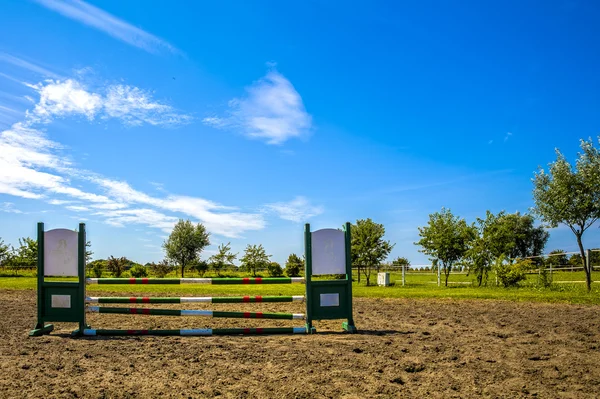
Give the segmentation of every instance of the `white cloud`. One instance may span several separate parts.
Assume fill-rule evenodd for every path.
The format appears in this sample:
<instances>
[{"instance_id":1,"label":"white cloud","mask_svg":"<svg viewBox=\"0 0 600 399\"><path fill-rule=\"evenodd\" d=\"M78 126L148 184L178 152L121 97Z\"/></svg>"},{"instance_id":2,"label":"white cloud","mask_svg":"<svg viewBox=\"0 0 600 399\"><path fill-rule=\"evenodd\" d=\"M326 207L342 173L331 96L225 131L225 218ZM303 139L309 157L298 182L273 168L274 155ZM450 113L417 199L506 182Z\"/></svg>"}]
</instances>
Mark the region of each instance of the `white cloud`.
<instances>
[{"instance_id":1,"label":"white cloud","mask_svg":"<svg viewBox=\"0 0 600 399\"><path fill-rule=\"evenodd\" d=\"M508 140L512 135L512 133L511 132L507 132L504 138L504 142L508 141Z\"/></svg>"},{"instance_id":2,"label":"white cloud","mask_svg":"<svg viewBox=\"0 0 600 399\"><path fill-rule=\"evenodd\" d=\"M39 102L35 106L33 112L28 112L27 116L31 122L39 122L48 123L57 117L76 116L83 116L90 120L99 117L105 119L114 118L130 126L139 126L145 123L155 126L175 126L188 123L193 119L189 116L178 112L172 107L154 100L150 93L136 87L125 85L111 85L106 88L105 94L93 92L85 87L79 82L72 79L62 81L48 80L42 83L27 86L37 91L40 96Z\"/></svg>"},{"instance_id":3,"label":"white cloud","mask_svg":"<svg viewBox=\"0 0 600 399\"><path fill-rule=\"evenodd\" d=\"M33 62L24 60L24 59L5 53L0 53L0 62L8 63L13 65L30 71L43 76L58 79L62 78L55 73Z\"/></svg>"},{"instance_id":4,"label":"white cloud","mask_svg":"<svg viewBox=\"0 0 600 399\"><path fill-rule=\"evenodd\" d=\"M247 95L242 98L236 98L230 101L228 116L224 117L211 116L203 119L204 123L213 127L234 129L251 138L266 140L267 144L281 144L287 140L293 138L301 137L309 133L312 126L312 117L306 111L301 97L287 78L273 69L264 77L246 89Z\"/></svg>"},{"instance_id":5,"label":"white cloud","mask_svg":"<svg viewBox=\"0 0 600 399\"><path fill-rule=\"evenodd\" d=\"M43 84L31 85L39 94L40 98L34 109L33 113L35 117L39 117L42 121L49 122L52 118L75 114L81 114L92 120L102 107L102 99L100 95L86 91L80 83L70 79L63 82L57 81L47 81Z\"/></svg>"},{"instance_id":6,"label":"white cloud","mask_svg":"<svg viewBox=\"0 0 600 399\"><path fill-rule=\"evenodd\" d=\"M79 0L35 0L41 5L59 13L66 17L92 27L128 44L139 48L151 53L157 53L162 50L166 50L173 53L179 53L179 51L167 42L108 13L96 7Z\"/></svg>"},{"instance_id":7,"label":"white cloud","mask_svg":"<svg viewBox=\"0 0 600 399\"><path fill-rule=\"evenodd\" d=\"M89 171L77 169L64 154L67 148L49 138L38 126L50 124L56 117L83 116L91 120L97 117L107 118L112 117L134 125L140 122L154 124L162 123L162 114L175 121L185 120L174 113L172 107L153 101L149 93L127 86L110 86L104 94L92 92L74 80L52 81L30 86L36 89L40 95L40 99L32 111L26 114L24 120L0 132L0 193L30 199L41 199L52 205L63 206L68 210L90 214L103 217L105 222L113 226L124 226L128 224L146 225L169 232L182 215L204 224L211 233L235 238L247 230L260 230L266 226L262 213L246 213L234 207L226 206L202 198L176 195L165 193L159 198L134 189L126 182L109 179ZM87 183L88 191L79 188L81 182Z\"/></svg>"},{"instance_id":8,"label":"white cloud","mask_svg":"<svg viewBox=\"0 0 600 399\"><path fill-rule=\"evenodd\" d=\"M299 196L291 201L268 204L265 207L266 210L274 212L282 219L297 222L305 222L310 218L322 214L325 209L321 206L317 206L311 205L305 197Z\"/></svg>"},{"instance_id":9,"label":"white cloud","mask_svg":"<svg viewBox=\"0 0 600 399\"><path fill-rule=\"evenodd\" d=\"M65 208L72 211L81 212L89 211L90 210L88 207L84 206L70 205L72 206L66 206Z\"/></svg>"},{"instance_id":10,"label":"white cloud","mask_svg":"<svg viewBox=\"0 0 600 399\"><path fill-rule=\"evenodd\" d=\"M24 213L20 210L14 208L14 204L10 202L2 202L4 203L0 204L0 210L1 212L12 213L21 214Z\"/></svg>"}]
</instances>

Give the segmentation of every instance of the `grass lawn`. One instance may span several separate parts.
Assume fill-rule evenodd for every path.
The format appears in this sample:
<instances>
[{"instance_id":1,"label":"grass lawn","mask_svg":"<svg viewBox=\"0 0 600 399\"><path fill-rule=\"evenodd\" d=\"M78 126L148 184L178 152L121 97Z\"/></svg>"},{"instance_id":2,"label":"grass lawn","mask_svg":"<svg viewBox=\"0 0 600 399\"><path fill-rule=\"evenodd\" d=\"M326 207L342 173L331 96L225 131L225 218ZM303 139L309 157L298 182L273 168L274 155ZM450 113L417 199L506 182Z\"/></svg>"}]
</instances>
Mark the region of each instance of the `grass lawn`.
<instances>
[{"instance_id":1,"label":"grass lawn","mask_svg":"<svg viewBox=\"0 0 600 399\"><path fill-rule=\"evenodd\" d=\"M532 274L519 288L485 287L477 287L470 284L455 284L459 283L470 283L473 277L459 274L449 276L449 287L437 287L437 277L431 273L407 274L406 279L407 283L406 287L401 287L401 274L392 273L390 279L395 285L388 287L366 286L363 278L360 283L355 282L353 286L354 297L389 298L440 298L463 299L489 299L519 301L554 302L586 304L600 304L600 284L594 284L592 292L588 293L585 289L585 285L580 283L568 283L554 284L548 288L536 288L537 276ZM201 285L90 285L87 289L89 294L98 295L129 295L139 293L151 295L171 296L276 295L303 295L305 286L301 284L273 285ZM37 281L35 277L0 277L0 289L32 290L36 288ZM584 281L583 273L560 272L554 274L554 281ZM371 283L376 283L376 275L371 278Z\"/></svg>"}]
</instances>

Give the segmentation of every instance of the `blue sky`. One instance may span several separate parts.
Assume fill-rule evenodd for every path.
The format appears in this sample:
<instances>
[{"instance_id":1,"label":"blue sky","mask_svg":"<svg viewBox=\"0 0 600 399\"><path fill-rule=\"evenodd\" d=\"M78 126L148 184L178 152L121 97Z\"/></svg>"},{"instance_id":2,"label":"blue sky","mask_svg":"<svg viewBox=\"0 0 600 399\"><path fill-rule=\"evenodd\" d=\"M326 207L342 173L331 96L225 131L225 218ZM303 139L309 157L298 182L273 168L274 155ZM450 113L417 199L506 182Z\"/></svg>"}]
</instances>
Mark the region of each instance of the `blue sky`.
<instances>
[{"instance_id":1,"label":"blue sky","mask_svg":"<svg viewBox=\"0 0 600 399\"><path fill-rule=\"evenodd\" d=\"M161 243L179 217L203 223L212 234L208 257L220 243L229 243L241 254L245 245L262 243L275 261L284 262L290 252L303 253L303 223L310 222L314 229L340 226L345 222L368 217L385 225L388 239L396 244L390 257L407 256L415 265L428 262L413 243L418 240L417 226L426 224L429 214L446 207L471 222L489 211L526 212L532 205L532 179L534 171L554 160L557 147L573 161L581 139L600 135L600 25L600 7L597 2L560 1L552 2L322 2L231 1L215 2L75 1L42 0L2 3L0 20L0 238L15 245L19 237L35 235L35 222L44 221L47 228L74 227L84 220L95 257L124 256L142 263L162 259ZM577 250L573 234L565 227L553 229L547 249ZM586 245L600 247L600 230L595 225L585 236Z\"/></svg>"}]
</instances>

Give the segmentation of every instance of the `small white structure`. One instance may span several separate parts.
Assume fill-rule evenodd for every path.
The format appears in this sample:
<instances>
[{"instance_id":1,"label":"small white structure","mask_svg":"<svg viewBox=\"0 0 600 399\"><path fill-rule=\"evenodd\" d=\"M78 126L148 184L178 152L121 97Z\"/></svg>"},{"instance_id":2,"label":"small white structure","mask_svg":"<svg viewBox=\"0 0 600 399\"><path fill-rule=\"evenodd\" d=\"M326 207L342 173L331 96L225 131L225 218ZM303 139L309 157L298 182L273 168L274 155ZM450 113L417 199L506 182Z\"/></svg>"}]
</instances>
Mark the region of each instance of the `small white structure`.
<instances>
[{"instance_id":1,"label":"small white structure","mask_svg":"<svg viewBox=\"0 0 600 399\"><path fill-rule=\"evenodd\" d=\"M389 286L390 284L390 273L384 272L379 272L377 278L378 286Z\"/></svg>"}]
</instances>

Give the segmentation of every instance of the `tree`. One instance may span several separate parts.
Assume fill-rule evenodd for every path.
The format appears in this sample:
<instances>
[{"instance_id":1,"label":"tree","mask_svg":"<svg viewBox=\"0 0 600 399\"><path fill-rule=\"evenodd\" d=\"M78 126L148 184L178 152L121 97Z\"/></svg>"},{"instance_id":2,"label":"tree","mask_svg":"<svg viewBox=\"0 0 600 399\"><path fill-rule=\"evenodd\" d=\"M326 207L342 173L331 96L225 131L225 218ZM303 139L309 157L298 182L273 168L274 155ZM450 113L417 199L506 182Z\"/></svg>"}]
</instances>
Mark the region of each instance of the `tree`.
<instances>
[{"instance_id":1,"label":"tree","mask_svg":"<svg viewBox=\"0 0 600 399\"><path fill-rule=\"evenodd\" d=\"M267 255L264 248L263 249L262 243L258 245L247 245L244 255L240 260L245 270L251 271L253 276L256 276L256 270L260 268L265 268L269 263L269 259L272 255Z\"/></svg>"},{"instance_id":2,"label":"tree","mask_svg":"<svg viewBox=\"0 0 600 399\"><path fill-rule=\"evenodd\" d=\"M545 264L549 266L551 265L557 267L568 265L568 257L565 252L565 251L558 249L554 250L549 253L550 256L546 257L545 262Z\"/></svg>"},{"instance_id":3,"label":"tree","mask_svg":"<svg viewBox=\"0 0 600 399\"><path fill-rule=\"evenodd\" d=\"M500 282L505 288L517 286L519 282L526 279L526 273L535 267L533 263L530 259L520 259L515 262L507 261L505 256L501 256L496 259L494 266L496 273Z\"/></svg>"},{"instance_id":4,"label":"tree","mask_svg":"<svg viewBox=\"0 0 600 399\"><path fill-rule=\"evenodd\" d=\"M270 277L279 277L283 275L283 269L282 269L280 264L276 262L269 262L267 266L267 271Z\"/></svg>"},{"instance_id":5,"label":"tree","mask_svg":"<svg viewBox=\"0 0 600 399\"><path fill-rule=\"evenodd\" d=\"M85 245L86 249L85 256L85 260L86 264L91 261L92 256L94 252L89 249L90 247L91 249L91 242L89 241L87 241Z\"/></svg>"},{"instance_id":6,"label":"tree","mask_svg":"<svg viewBox=\"0 0 600 399\"><path fill-rule=\"evenodd\" d=\"M475 227L467 224L465 220L453 215L450 209L442 208L441 212L437 212L429 215L428 225L424 227L418 227L420 239L416 244L424 248L419 251L431 256L440 262L445 275L445 286L447 286L449 275L454 264L462 259L468 251L470 242L475 239L476 233Z\"/></svg>"},{"instance_id":7,"label":"tree","mask_svg":"<svg viewBox=\"0 0 600 399\"><path fill-rule=\"evenodd\" d=\"M152 272L155 276L159 278L163 278L170 273L173 269L172 265L166 260L163 260L155 264L154 262L145 264L147 268L148 266Z\"/></svg>"},{"instance_id":8,"label":"tree","mask_svg":"<svg viewBox=\"0 0 600 399\"><path fill-rule=\"evenodd\" d=\"M206 246L210 245L209 234L200 222L195 227L189 219L185 221L180 219L173 229L167 240L163 243L163 247L166 253L166 258L176 264L180 265L181 269L181 277L184 278L184 270L188 264L199 259L199 255Z\"/></svg>"},{"instance_id":9,"label":"tree","mask_svg":"<svg viewBox=\"0 0 600 399\"><path fill-rule=\"evenodd\" d=\"M535 219L530 215L517 212L513 214L508 214L502 211L495 215L487 210L485 220L478 218L480 235L484 237L485 243L494 259L506 254L510 261L517 258L525 258L541 255L550 234L541 226L535 227Z\"/></svg>"},{"instance_id":10,"label":"tree","mask_svg":"<svg viewBox=\"0 0 600 399\"><path fill-rule=\"evenodd\" d=\"M114 277L119 278L125 270L129 262L126 257L117 258L110 256L106 262L106 269L113 274Z\"/></svg>"},{"instance_id":11,"label":"tree","mask_svg":"<svg viewBox=\"0 0 600 399\"><path fill-rule=\"evenodd\" d=\"M14 266L29 267L36 267L37 263L38 247L37 242L38 241L28 237L21 238L18 241L20 246L14 250L14 255L11 262Z\"/></svg>"},{"instance_id":12,"label":"tree","mask_svg":"<svg viewBox=\"0 0 600 399\"><path fill-rule=\"evenodd\" d=\"M4 240L0 239L0 266L4 265L10 258L12 253L11 249L8 245L4 244Z\"/></svg>"},{"instance_id":13,"label":"tree","mask_svg":"<svg viewBox=\"0 0 600 399\"><path fill-rule=\"evenodd\" d=\"M211 268L220 276L221 270L227 267L235 267L234 263L233 263L237 256L237 254L231 253L231 247L229 241L226 245L224 244L219 245L218 249L218 253L210 257L208 262Z\"/></svg>"},{"instance_id":14,"label":"tree","mask_svg":"<svg viewBox=\"0 0 600 399\"><path fill-rule=\"evenodd\" d=\"M351 229L351 252L352 262L359 267L359 277L361 268L367 280L367 286L370 286L370 278L372 267L379 267L380 263L384 261L395 246L389 242L384 240L385 230L384 225L373 222L369 217L368 219L359 219Z\"/></svg>"},{"instance_id":15,"label":"tree","mask_svg":"<svg viewBox=\"0 0 600 399\"><path fill-rule=\"evenodd\" d=\"M600 217L600 152L591 139L589 141L581 140L580 145L582 152L578 153L575 168L571 165L560 151L556 148L556 161L549 165L549 174L540 168L533 179L534 188L533 195L535 205L534 210L546 224L553 228L561 224L567 225L575 235L585 272L588 293L591 289L591 271L585 267L585 250L583 246L582 237L586 230L594 224Z\"/></svg>"},{"instance_id":16,"label":"tree","mask_svg":"<svg viewBox=\"0 0 600 399\"><path fill-rule=\"evenodd\" d=\"M291 253L288 258L285 265L285 274L289 277L295 277L299 276L304 264L303 260L299 256L295 255L297 254Z\"/></svg>"},{"instance_id":17,"label":"tree","mask_svg":"<svg viewBox=\"0 0 600 399\"><path fill-rule=\"evenodd\" d=\"M409 267L411 263L410 262L407 258L403 257L398 257L392 261L392 265L397 267L406 266L404 267Z\"/></svg>"}]
</instances>

